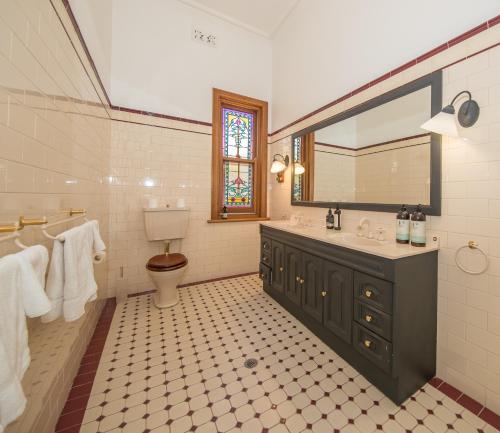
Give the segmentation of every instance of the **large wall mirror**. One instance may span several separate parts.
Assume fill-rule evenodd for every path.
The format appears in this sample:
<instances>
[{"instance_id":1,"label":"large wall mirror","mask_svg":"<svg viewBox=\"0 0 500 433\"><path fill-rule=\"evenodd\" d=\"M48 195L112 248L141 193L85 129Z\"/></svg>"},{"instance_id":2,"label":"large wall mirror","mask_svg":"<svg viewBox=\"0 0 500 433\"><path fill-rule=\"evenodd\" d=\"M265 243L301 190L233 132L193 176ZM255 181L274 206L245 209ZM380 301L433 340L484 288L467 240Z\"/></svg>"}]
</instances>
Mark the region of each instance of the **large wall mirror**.
<instances>
[{"instance_id":1,"label":"large wall mirror","mask_svg":"<svg viewBox=\"0 0 500 433\"><path fill-rule=\"evenodd\" d=\"M430 215L440 215L441 205L441 136L422 130L420 126L431 117L438 113L442 105L442 72L438 71L384 94L300 132L292 136L292 160L301 164L305 171L301 174L294 168L292 187L292 205L330 207L339 203L341 208L392 212L398 210L401 204L412 205L422 204L426 213Z\"/></svg>"}]
</instances>

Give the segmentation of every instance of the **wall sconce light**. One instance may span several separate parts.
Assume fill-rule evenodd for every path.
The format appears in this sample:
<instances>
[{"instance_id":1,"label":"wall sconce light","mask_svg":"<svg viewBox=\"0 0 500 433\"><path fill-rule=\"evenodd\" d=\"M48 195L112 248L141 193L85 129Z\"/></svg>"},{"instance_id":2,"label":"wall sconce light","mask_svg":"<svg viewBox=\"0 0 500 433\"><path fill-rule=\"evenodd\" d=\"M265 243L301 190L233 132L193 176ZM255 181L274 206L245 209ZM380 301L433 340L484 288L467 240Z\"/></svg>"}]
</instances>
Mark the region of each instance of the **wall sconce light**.
<instances>
[{"instance_id":1,"label":"wall sconce light","mask_svg":"<svg viewBox=\"0 0 500 433\"><path fill-rule=\"evenodd\" d=\"M456 122L454 104L458 97L463 94L467 94L469 99L467 101L463 102L458 111L457 119L459 124L463 127L466 128L473 126L478 119L480 111L478 103L472 99L470 91L460 91L453 99L450 104L446 106L436 115L421 125L421 128L436 133L453 137L459 137L459 134Z\"/></svg>"},{"instance_id":2,"label":"wall sconce light","mask_svg":"<svg viewBox=\"0 0 500 433\"><path fill-rule=\"evenodd\" d=\"M288 167L289 163L289 157L288 155L284 156L280 154L275 154L273 157L273 161L270 169L271 173L276 174L276 178L277 182L281 183L284 182L284 170Z\"/></svg>"},{"instance_id":3,"label":"wall sconce light","mask_svg":"<svg viewBox=\"0 0 500 433\"><path fill-rule=\"evenodd\" d=\"M297 162L295 162L294 165L294 174L296 175L300 175L304 173L305 172L305 168L304 167L301 163Z\"/></svg>"}]
</instances>

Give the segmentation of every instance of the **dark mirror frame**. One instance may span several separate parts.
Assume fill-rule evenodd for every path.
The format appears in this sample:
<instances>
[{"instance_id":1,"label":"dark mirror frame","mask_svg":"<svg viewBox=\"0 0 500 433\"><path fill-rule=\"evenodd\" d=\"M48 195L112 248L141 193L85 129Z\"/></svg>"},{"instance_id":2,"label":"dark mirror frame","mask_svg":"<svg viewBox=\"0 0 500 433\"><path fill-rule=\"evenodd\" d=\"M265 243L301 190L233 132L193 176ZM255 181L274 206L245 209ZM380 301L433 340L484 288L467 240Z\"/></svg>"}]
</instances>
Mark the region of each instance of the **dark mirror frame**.
<instances>
[{"instance_id":1,"label":"dark mirror frame","mask_svg":"<svg viewBox=\"0 0 500 433\"><path fill-rule=\"evenodd\" d=\"M429 86L431 87L431 118L440 112L442 105L442 71L440 70L422 77L376 97L361 104L314 125L308 127L292 135L291 157L293 161L293 142L295 138L331 125L391 101ZM424 212L428 215L441 215L441 134L430 133L431 137L430 166L430 205L423 206ZM369 203L339 202L340 209L388 212L397 212L403 204ZM337 202L310 201L296 201L293 197L293 187L294 171L292 163L291 200L291 206L302 206L328 208L337 206ZM416 207L417 203L404 203L411 208Z\"/></svg>"}]
</instances>

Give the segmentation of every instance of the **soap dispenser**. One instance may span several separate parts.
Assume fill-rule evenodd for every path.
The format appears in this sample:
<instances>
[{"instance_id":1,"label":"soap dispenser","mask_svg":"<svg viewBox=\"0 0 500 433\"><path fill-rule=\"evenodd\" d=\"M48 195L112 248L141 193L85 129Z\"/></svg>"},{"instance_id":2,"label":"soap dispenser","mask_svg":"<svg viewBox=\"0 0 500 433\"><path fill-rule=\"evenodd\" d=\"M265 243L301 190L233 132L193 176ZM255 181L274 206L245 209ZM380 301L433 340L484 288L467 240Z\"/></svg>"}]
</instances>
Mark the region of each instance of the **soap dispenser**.
<instances>
[{"instance_id":1,"label":"soap dispenser","mask_svg":"<svg viewBox=\"0 0 500 433\"><path fill-rule=\"evenodd\" d=\"M329 229L334 229L334 216L332 212L332 209L330 208L326 216L326 228Z\"/></svg>"},{"instance_id":2,"label":"soap dispenser","mask_svg":"<svg viewBox=\"0 0 500 433\"><path fill-rule=\"evenodd\" d=\"M396 243L408 244L410 241L410 215L405 205L403 204L396 217L397 221L396 236Z\"/></svg>"},{"instance_id":3,"label":"soap dispenser","mask_svg":"<svg viewBox=\"0 0 500 433\"><path fill-rule=\"evenodd\" d=\"M337 230L341 230L341 211L339 207L339 205L337 202L336 209L334 212L334 229Z\"/></svg>"},{"instance_id":4,"label":"soap dispenser","mask_svg":"<svg viewBox=\"0 0 500 433\"><path fill-rule=\"evenodd\" d=\"M422 206L419 204L416 209L411 216L411 230L410 234L412 246L422 247L426 246L426 216L422 210Z\"/></svg>"}]
</instances>

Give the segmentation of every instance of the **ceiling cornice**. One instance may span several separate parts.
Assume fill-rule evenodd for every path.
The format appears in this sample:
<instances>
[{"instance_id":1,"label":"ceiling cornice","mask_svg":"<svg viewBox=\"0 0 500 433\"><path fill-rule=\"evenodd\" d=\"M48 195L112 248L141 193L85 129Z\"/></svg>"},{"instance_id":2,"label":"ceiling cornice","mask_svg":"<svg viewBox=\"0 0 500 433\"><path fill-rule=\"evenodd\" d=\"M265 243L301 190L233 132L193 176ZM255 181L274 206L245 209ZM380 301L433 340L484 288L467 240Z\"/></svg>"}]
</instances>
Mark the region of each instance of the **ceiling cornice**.
<instances>
[{"instance_id":1,"label":"ceiling cornice","mask_svg":"<svg viewBox=\"0 0 500 433\"><path fill-rule=\"evenodd\" d=\"M260 36L262 36L268 39L271 39L273 35L280 26L295 7L300 0L296 0L291 7L284 11L282 15L279 19L277 23L270 32L266 32L256 27L250 25L230 16L199 3L198 1L194 0L178 0L182 3L216 17L226 21L232 24L254 33Z\"/></svg>"}]
</instances>

